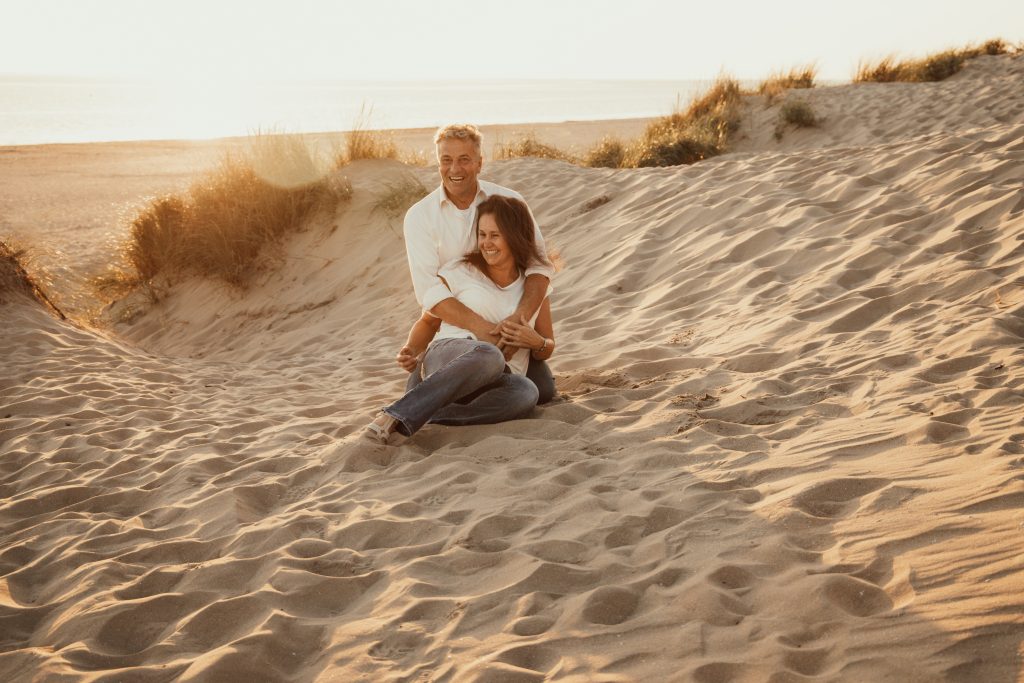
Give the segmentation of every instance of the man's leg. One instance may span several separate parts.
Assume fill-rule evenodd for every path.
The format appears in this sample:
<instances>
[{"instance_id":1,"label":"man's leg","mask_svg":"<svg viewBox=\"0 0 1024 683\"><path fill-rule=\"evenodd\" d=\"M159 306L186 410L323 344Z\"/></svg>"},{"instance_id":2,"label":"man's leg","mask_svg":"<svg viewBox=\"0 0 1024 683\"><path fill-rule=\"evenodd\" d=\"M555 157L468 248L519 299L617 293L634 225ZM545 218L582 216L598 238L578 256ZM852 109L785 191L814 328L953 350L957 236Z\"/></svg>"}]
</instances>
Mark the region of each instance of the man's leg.
<instances>
[{"instance_id":1,"label":"man's leg","mask_svg":"<svg viewBox=\"0 0 1024 683\"><path fill-rule=\"evenodd\" d=\"M542 360L536 360L531 357L526 376L529 379L536 385L539 394L538 405L542 405L551 401L555 395L556 391L553 376L546 362Z\"/></svg>"},{"instance_id":2,"label":"man's leg","mask_svg":"<svg viewBox=\"0 0 1024 683\"><path fill-rule=\"evenodd\" d=\"M538 392L536 385L526 377L514 374L504 373L494 382L478 392L472 400L466 403L459 402L451 403L435 413L430 420L431 423L455 426L475 424L492 424L526 417L537 404Z\"/></svg>"},{"instance_id":3,"label":"man's leg","mask_svg":"<svg viewBox=\"0 0 1024 683\"><path fill-rule=\"evenodd\" d=\"M504 372L505 362L502 354L493 344L467 339L442 339L431 345L422 362L428 375L400 399L384 409L385 413L399 420L398 432L410 437L437 412L454 401L496 381Z\"/></svg>"}]
</instances>

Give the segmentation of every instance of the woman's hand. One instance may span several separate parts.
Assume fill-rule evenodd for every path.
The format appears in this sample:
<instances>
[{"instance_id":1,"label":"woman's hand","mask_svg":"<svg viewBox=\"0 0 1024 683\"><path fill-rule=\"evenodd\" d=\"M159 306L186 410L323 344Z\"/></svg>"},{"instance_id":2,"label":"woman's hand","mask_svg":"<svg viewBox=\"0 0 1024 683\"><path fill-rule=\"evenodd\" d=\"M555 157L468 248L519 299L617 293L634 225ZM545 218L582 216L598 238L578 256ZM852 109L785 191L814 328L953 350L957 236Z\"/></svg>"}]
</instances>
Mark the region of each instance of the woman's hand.
<instances>
[{"instance_id":1,"label":"woman's hand","mask_svg":"<svg viewBox=\"0 0 1024 683\"><path fill-rule=\"evenodd\" d=\"M500 330L501 341L507 346L536 350L543 344L544 339L528 322L524 317L520 316L519 322L506 320L501 323Z\"/></svg>"}]
</instances>

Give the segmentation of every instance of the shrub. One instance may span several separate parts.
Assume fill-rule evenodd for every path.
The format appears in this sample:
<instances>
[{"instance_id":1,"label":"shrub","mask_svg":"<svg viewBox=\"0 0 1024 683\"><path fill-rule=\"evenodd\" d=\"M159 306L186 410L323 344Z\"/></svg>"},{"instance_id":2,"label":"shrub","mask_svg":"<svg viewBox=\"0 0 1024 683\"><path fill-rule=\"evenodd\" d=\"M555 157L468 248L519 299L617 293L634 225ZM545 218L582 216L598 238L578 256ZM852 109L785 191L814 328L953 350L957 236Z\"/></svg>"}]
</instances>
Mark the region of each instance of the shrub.
<instances>
[{"instance_id":1,"label":"shrub","mask_svg":"<svg viewBox=\"0 0 1024 683\"><path fill-rule=\"evenodd\" d=\"M727 149L730 136L739 128L739 108L742 93L738 81L724 76L718 79L707 92L692 101L687 109L656 120L649 124L639 140L629 148L624 165L637 167L688 164L722 153Z\"/></svg>"},{"instance_id":2,"label":"shrub","mask_svg":"<svg viewBox=\"0 0 1024 683\"><path fill-rule=\"evenodd\" d=\"M554 146L539 141L532 132L508 143L498 143L495 148L495 159L509 159L525 157L545 158L576 163L577 159L573 155Z\"/></svg>"},{"instance_id":3,"label":"shrub","mask_svg":"<svg viewBox=\"0 0 1024 683\"><path fill-rule=\"evenodd\" d=\"M25 250L11 245L10 240L0 240L0 304L8 303L16 297L22 297L33 298L52 309L61 319L65 319L63 312L54 304L41 287L37 279L30 275L24 264L27 260Z\"/></svg>"},{"instance_id":4,"label":"shrub","mask_svg":"<svg viewBox=\"0 0 1024 683\"><path fill-rule=\"evenodd\" d=\"M626 148L621 141L617 139L606 137L588 151L583 161L584 165L590 167L621 168L626 157Z\"/></svg>"},{"instance_id":5,"label":"shrub","mask_svg":"<svg viewBox=\"0 0 1024 683\"><path fill-rule=\"evenodd\" d=\"M806 101L797 99L785 102L780 109L779 115L782 122L800 127L813 127L818 125L819 121L810 104Z\"/></svg>"},{"instance_id":6,"label":"shrub","mask_svg":"<svg viewBox=\"0 0 1024 683\"><path fill-rule=\"evenodd\" d=\"M354 130L346 133L346 145L343 159L343 163L366 159L399 159L399 152L390 132L374 130Z\"/></svg>"},{"instance_id":7,"label":"shrub","mask_svg":"<svg viewBox=\"0 0 1024 683\"><path fill-rule=\"evenodd\" d=\"M766 97L769 105L786 90L795 89L807 89L815 87L815 81L817 74L817 67L812 65L792 69L788 72L774 72L766 80L762 81L758 88L758 93Z\"/></svg>"},{"instance_id":8,"label":"shrub","mask_svg":"<svg viewBox=\"0 0 1024 683\"><path fill-rule=\"evenodd\" d=\"M368 107L364 104L348 132L344 136L345 143L344 148L335 154L335 167L339 168L354 161L368 159L399 159L399 152L391 131L375 130L370 128L372 117L372 107Z\"/></svg>"},{"instance_id":9,"label":"shrub","mask_svg":"<svg viewBox=\"0 0 1024 683\"><path fill-rule=\"evenodd\" d=\"M799 99L787 100L780 108L779 114L774 133L776 140L781 140L786 126L791 125L802 128L819 126L820 120L816 115L808 102Z\"/></svg>"},{"instance_id":10,"label":"shrub","mask_svg":"<svg viewBox=\"0 0 1024 683\"><path fill-rule=\"evenodd\" d=\"M320 210L333 210L352 193L350 187L334 173L328 174L324 165L298 136L263 135L251 140L251 150L240 155L227 155L216 169L201 177L185 193L168 195L154 199L131 221L129 238L122 250L131 272L120 277L109 274L99 277L98 284L120 283L132 287L151 284L158 275L170 281L186 275L196 275L220 280L242 288L261 270L268 249L278 244L284 235L299 228L311 215Z\"/></svg>"},{"instance_id":11,"label":"shrub","mask_svg":"<svg viewBox=\"0 0 1024 683\"><path fill-rule=\"evenodd\" d=\"M408 208L427 195L427 190L416 178L406 174L398 182L391 184L385 183L385 191L374 204L373 211L382 212L391 218L403 215Z\"/></svg>"},{"instance_id":12,"label":"shrub","mask_svg":"<svg viewBox=\"0 0 1024 683\"><path fill-rule=\"evenodd\" d=\"M884 57L876 63L860 62L853 82L934 82L944 80L960 71L966 61L982 55L998 55L1015 52L1003 39L992 39L981 45L947 50L927 56L923 59L898 62L891 56Z\"/></svg>"}]
</instances>

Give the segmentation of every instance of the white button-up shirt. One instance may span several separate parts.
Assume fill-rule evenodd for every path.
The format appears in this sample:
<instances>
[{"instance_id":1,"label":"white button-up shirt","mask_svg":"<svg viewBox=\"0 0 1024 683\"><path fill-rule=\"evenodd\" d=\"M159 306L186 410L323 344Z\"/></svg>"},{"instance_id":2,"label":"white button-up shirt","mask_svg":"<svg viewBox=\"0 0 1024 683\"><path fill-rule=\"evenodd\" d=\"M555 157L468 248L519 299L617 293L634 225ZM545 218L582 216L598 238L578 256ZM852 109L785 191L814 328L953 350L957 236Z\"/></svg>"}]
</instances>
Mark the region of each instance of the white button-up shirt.
<instances>
[{"instance_id":1,"label":"white button-up shirt","mask_svg":"<svg viewBox=\"0 0 1024 683\"><path fill-rule=\"evenodd\" d=\"M491 182L478 180L479 190L471 206L464 210L459 209L447 196L442 185L412 206L405 215L404 232L408 260L416 298L422 309L429 311L440 302L454 296L437 275L442 266L476 249L476 237L474 230L477 206L492 194L523 199L519 193ZM551 279L555 270L548 264L536 264L527 269L526 275L540 273ZM547 253L539 227L534 219L536 244L541 255Z\"/></svg>"}]
</instances>

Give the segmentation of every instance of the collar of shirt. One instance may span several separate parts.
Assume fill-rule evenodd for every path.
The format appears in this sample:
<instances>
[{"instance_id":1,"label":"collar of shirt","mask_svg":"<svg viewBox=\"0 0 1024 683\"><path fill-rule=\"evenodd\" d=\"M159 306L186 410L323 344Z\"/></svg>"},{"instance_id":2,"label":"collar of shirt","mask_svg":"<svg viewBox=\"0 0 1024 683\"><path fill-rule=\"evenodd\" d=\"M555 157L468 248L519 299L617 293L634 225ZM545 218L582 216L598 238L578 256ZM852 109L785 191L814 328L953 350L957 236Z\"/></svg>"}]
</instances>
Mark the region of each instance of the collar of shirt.
<instances>
[{"instance_id":1,"label":"collar of shirt","mask_svg":"<svg viewBox=\"0 0 1024 683\"><path fill-rule=\"evenodd\" d=\"M474 202L469 208L488 198L488 194L485 190L482 182L478 181L478 191ZM456 205L449 199L442 183L439 189L439 206L443 207L447 203L454 207Z\"/></svg>"}]
</instances>

